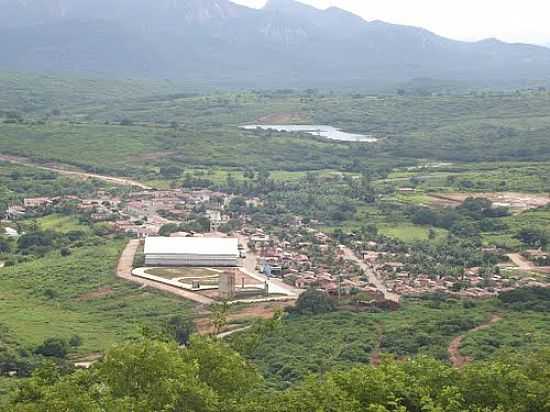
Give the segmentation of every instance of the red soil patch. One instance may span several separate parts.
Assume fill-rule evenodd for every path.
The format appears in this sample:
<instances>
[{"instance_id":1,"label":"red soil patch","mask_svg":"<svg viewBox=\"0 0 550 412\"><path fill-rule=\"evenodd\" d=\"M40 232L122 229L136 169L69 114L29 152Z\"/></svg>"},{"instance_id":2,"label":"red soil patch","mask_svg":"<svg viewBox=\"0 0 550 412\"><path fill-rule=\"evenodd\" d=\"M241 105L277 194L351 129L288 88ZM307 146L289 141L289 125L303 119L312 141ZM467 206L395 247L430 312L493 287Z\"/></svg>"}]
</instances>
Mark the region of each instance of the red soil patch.
<instances>
[{"instance_id":1,"label":"red soil patch","mask_svg":"<svg viewBox=\"0 0 550 412\"><path fill-rule=\"evenodd\" d=\"M101 288L94 291L83 294L77 299L80 301L87 301L99 299L106 297L113 293L113 290L110 288Z\"/></svg>"}]
</instances>

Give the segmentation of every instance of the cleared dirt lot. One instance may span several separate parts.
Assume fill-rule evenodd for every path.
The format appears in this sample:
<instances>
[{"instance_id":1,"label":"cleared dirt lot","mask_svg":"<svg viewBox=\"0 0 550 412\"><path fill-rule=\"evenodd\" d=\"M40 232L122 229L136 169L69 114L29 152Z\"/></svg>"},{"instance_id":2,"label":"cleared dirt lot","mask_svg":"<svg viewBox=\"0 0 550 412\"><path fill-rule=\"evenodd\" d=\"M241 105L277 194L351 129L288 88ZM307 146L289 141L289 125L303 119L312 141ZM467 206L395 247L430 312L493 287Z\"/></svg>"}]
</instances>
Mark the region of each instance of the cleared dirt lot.
<instances>
[{"instance_id":1,"label":"cleared dirt lot","mask_svg":"<svg viewBox=\"0 0 550 412\"><path fill-rule=\"evenodd\" d=\"M427 194L427 196L432 200L431 203L434 206L446 207L453 206L457 206L463 203L468 197L479 198L486 198L490 200L497 206L501 206L508 207L517 212L538 208L550 204L550 196L543 194L538 194L511 192L491 192L469 193L456 193Z\"/></svg>"}]
</instances>

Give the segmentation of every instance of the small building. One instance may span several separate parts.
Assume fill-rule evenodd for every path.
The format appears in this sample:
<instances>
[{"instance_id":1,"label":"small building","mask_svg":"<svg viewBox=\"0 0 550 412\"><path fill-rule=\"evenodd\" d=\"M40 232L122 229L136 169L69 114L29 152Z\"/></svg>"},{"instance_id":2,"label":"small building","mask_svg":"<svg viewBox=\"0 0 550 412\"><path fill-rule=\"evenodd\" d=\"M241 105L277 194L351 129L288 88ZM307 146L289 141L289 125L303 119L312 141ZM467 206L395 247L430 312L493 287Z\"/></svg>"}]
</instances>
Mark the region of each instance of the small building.
<instances>
[{"instance_id":1,"label":"small building","mask_svg":"<svg viewBox=\"0 0 550 412\"><path fill-rule=\"evenodd\" d=\"M35 208L39 207L46 206L52 203L52 199L45 197L39 197L37 198L25 198L24 201L24 206L27 208Z\"/></svg>"},{"instance_id":2,"label":"small building","mask_svg":"<svg viewBox=\"0 0 550 412\"><path fill-rule=\"evenodd\" d=\"M144 250L146 266L185 266L208 267L235 267L239 266L239 258L238 239L230 238L208 238L186 237L149 237L145 239L145 246Z\"/></svg>"}]
</instances>

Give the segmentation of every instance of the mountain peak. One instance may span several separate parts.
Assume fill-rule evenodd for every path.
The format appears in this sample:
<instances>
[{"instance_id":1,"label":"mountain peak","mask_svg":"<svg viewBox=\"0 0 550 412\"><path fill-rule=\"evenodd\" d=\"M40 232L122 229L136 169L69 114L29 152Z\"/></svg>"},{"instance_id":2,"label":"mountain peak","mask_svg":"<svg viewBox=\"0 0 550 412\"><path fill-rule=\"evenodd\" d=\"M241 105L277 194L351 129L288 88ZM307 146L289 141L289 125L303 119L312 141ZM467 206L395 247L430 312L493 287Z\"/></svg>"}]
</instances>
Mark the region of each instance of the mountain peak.
<instances>
[{"instance_id":1,"label":"mountain peak","mask_svg":"<svg viewBox=\"0 0 550 412\"><path fill-rule=\"evenodd\" d=\"M320 11L320 10L312 6L299 2L295 0L268 0L263 9L265 10L274 11L292 12L309 11L313 10Z\"/></svg>"},{"instance_id":2,"label":"mountain peak","mask_svg":"<svg viewBox=\"0 0 550 412\"><path fill-rule=\"evenodd\" d=\"M239 5L229 0L0 0L0 70L99 73L220 82L236 86L251 85L259 87L341 85L372 87L405 82L411 79L428 77L449 80L468 80L484 86L493 83L524 84L525 79L546 80L550 71L550 49L538 46L512 45L492 40L476 43L454 41L434 34L424 29L375 21L369 23L354 14L338 8L319 9L294 0L269 0L263 9L254 9Z\"/></svg>"}]
</instances>

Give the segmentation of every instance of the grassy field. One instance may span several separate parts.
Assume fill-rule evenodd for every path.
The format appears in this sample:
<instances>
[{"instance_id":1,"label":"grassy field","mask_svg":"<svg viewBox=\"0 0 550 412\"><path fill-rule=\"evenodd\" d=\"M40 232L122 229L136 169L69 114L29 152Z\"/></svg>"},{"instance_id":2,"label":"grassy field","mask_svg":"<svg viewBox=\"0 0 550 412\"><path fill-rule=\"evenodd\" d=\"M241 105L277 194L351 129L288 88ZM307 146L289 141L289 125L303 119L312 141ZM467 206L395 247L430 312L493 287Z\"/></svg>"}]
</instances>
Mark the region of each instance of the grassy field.
<instances>
[{"instance_id":1,"label":"grassy field","mask_svg":"<svg viewBox=\"0 0 550 412\"><path fill-rule=\"evenodd\" d=\"M35 346L47 337L69 337L76 334L83 338L83 343L78 352L85 353L100 351L116 343L140 334L141 325L155 325L175 314L189 314L192 307L189 303L140 288L117 279L114 275L114 268L123 244L119 241L105 241L94 247L76 249L71 256L63 258L56 253L48 257L9 268L0 269L2 280L2 289L0 293L0 311L2 315L2 322L13 332L20 343L24 345Z\"/></svg>"},{"instance_id":2,"label":"grassy field","mask_svg":"<svg viewBox=\"0 0 550 412\"><path fill-rule=\"evenodd\" d=\"M389 182L399 187L408 187L413 186L419 188L419 193L408 194L399 194L400 200L406 201L411 200L417 203L424 201L421 197L423 192L448 192L457 191L480 192L499 192L504 191L533 193L550 192L550 164L546 162L515 162L490 162L460 163L446 164L436 167L421 167L414 170L398 169L389 174L388 178L376 183L380 185Z\"/></svg>"},{"instance_id":3,"label":"grassy field","mask_svg":"<svg viewBox=\"0 0 550 412\"><path fill-rule=\"evenodd\" d=\"M72 231L89 231L89 226L83 225L79 223L78 219L74 216L67 216L59 215L53 214L55 215L49 215L39 218L35 220L41 230L54 230L58 232L65 233Z\"/></svg>"},{"instance_id":4,"label":"grassy field","mask_svg":"<svg viewBox=\"0 0 550 412\"><path fill-rule=\"evenodd\" d=\"M207 277L218 276L221 272L221 271L204 268L154 268L152 269L147 269L145 273L149 274L170 279L181 277L192 278L203 278Z\"/></svg>"},{"instance_id":5,"label":"grassy field","mask_svg":"<svg viewBox=\"0 0 550 412\"><path fill-rule=\"evenodd\" d=\"M470 334L464 339L462 347L462 353L469 356L474 356L479 359L486 359L496 355L500 352L507 352L519 349L527 352L531 352L548 346L550 339L550 315L536 312L507 312L502 320L496 323L492 328Z\"/></svg>"},{"instance_id":6,"label":"grassy field","mask_svg":"<svg viewBox=\"0 0 550 412\"><path fill-rule=\"evenodd\" d=\"M386 236L398 239L404 242L425 241L429 240L430 227L428 227L410 224L403 224L387 225L386 224L377 226L380 233ZM433 240L439 240L447 235L447 230L435 228L433 230L436 236Z\"/></svg>"}]
</instances>

